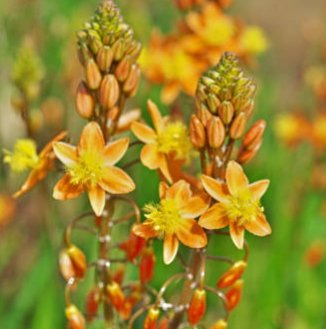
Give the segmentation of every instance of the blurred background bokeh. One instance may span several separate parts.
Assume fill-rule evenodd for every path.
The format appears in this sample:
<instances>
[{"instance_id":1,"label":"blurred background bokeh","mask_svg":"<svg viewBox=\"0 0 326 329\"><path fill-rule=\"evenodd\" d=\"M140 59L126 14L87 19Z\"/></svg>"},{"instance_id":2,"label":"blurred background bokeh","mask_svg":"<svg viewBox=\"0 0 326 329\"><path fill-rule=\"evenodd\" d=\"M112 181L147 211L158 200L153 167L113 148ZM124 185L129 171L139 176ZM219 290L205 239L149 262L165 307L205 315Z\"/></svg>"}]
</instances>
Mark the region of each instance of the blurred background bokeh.
<instances>
[{"instance_id":1,"label":"blurred background bokeh","mask_svg":"<svg viewBox=\"0 0 326 329\"><path fill-rule=\"evenodd\" d=\"M268 0L235 1L226 12L248 23L260 26L268 37L269 49L246 70L254 77L258 84L255 118L264 118L267 122L267 129L261 151L257 157L246 169L252 181L263 178L271 179L271 186L263 200L265 211L274 231L269 238L261 239L248 235L251 251L242 302L230 319L230 329L326 329L326 323L326 125L325 121L326 105L326 5L324 0L305 1L289 0L280 1ZM0 328L7 329L65 328L64 312L63 281L59 274L57 256L61 246L63 228L68 219L73 217L76 209L88 209L86 198L58 205L51 197L52 176L48 185L41 185L21 199L14 201L8 196L17 189L21 181L0 163ZM82 123L74 109L74 94L81 72L75 49L75 33L94 10L98 2L94 0L66 0L56 1L34 0L0 1L0 149L12 149L15 139L24 136L24 127L12 104L15 93L12 83L13 66L21 48L31 43L37 52L43 77L39 96L33 103L33 124L47 126L46 133L39 136L42 146L55 133L68 126L75 141ZM164 33L170 32L179 13L170 0L119 0L126 21L133 27L138 38L146 45L154 28L158 28ZM138 166L133 174L140 187L135 193L141 206L156 196L156 174ZM160 103L160 87L153 87L144 82L137 97L127 104L129 108L140 107L144 112L147 97ZM158 286L173 270L162 264L159 251L154 284ZM75 237L89 256L94 252L95 244L85 235ZM318 141L311 141L309 125L319 129ZM221 250L232 254L233 246L229 245L217 245Z\"/></svg>"}]
</instances>

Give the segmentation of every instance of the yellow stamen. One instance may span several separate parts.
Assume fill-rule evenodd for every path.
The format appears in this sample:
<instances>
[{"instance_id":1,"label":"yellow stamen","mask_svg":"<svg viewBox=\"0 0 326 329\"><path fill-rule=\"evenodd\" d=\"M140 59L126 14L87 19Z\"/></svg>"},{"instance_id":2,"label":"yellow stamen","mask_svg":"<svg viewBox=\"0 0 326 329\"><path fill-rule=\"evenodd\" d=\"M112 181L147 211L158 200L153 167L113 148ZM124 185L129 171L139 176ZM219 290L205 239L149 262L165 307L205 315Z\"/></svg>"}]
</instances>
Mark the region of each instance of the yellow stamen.
<instances>
[{"instance_id":1,"label":"yellow stamen","mask_svg":"<svg viewBox=\"0 0 326 329\"><path fill-rule=\"evenodd\" d=\"M20 139L15 143L13 152L7 151L9 150L4 150L5 155L4 158L4 163L8 163L10 166L12 171L17 172L22 172L29 169L33 169L37 167L39 163L39 157L36 150L36 145L34 141L29 139Z\"/></svg>"},{"instance_id":2,"label":"yellow stamen","mask_svg":"<svg viewBox=\"0 0 326 329\"><path fill-rule=\"evenodd\" d=\"M70 177L70 182L74 185L87 185L94 186L101 180L103 175L104 161L102 156L97 151L89 149L90 150L85 150L80 153L77 163L67 168L67 171Z\"/></svg>"}]
</instances>

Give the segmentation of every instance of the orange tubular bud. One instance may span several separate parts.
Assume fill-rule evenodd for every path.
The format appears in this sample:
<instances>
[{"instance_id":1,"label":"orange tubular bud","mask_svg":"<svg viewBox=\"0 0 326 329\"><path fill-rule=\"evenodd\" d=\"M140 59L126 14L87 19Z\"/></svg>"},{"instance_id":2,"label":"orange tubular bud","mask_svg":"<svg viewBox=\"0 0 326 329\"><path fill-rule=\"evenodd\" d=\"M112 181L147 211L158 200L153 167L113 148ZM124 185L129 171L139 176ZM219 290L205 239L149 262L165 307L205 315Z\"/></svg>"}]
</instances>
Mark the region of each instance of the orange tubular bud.
<instances>
[{"instance_id":1,"label":"orange tubular bud","mask_svg":"<svg viewBox=\"0 0 326 329\"><path fill-rule=\"evenodd\" d=\"M240 152L237 158L237 160L240 164L244 164L249 162L249 161L253 159L259 150L262 144L262 141L260 141L260 142L257 146L256 144L256 148L251 150L248 150L244 148L240 150Z\"/></svg>"},{"instance_id":2,"label":"orange tubular bud","mask_svg":"<svg viewBox=\"0 0 326 329\"><path fill-rule=\"evenodd\" d=\"M76 97L75 101L76 109L79 115L84 118L86 119L90 118L93 114L95 106L95 102L94 99L89 90L84 82L80 82L80 83L77 89Z\"/></svg>"},{"instance_id":3,"label":"orange tubular bud","mask_svg":"<svg viewBox=\"0 0 326 329\"><path fill-rule=\"evenodd\" d=\"M122 320L128 320L130 317L132 310L133 305L131 299L128 297L127 297L124 302L120 310L119 309L119 314Z\"/></svg>"},{"instance_id":4,"label":"orange tubular bud","mask_svg":"<svg viewBox=\"0 0 326 329\"><path fill-rule=\"evenodd\" d=\"M60 271L65 280L67 281L72 278L76 276L74 268L70 258L67 252L67 250L63 250L60 252L59 259L59 265Z\"/></svg>"},{"instance_id":5,"label":"orange tubular bud","mask_svg":"<svg viewBox=\"0 0 326 329\"><path fill-rule=\"evenodd\" d=\"M230 137L233 139L238 139L243 135L245 128L246 123L247 121L247 117L245 113L244 112L240 112L235 118L231 125L230 130Z\"/></svg>"},{"instance_id":6,"label":"orange tubular bud","mask_svg":"<svg viewBox=\"0 0 326 329\"><path fill-rule=\"evenodd\" d=\"M85 255L84 254L79 248L74 245L72 245L62 253L62 257L63 257L65 251L70 260L72 269L74 274L73 276L77 278L82 279L84 276L87 268L87 264ZM61 262L60 260L60 264L61 266Z\"/></svg>"},{"instance_id":7,"label":"orange tubular bud","mask_svg":"<svg viewBox=\"0 0 326 329\"><path fill-rule=\"evenodd\" d=\"M136 93L140 80L141 72L139 67L137 64L133 64L132 66L128 77L124 83L123 88L124 93L128 94L128 95L132 96Z\"/></svg>"},{"instance_id":8,"label":"orange tubular bud","mask_svg":"<svg viewBox=\"0 0 326 329\"><path fill-rule=\"evenodd\" d=\"M85 72L86 81L88 86L91 90L95 90L99 88L101 81L102 77L99 68L93 59L89 59L86 63Z\"/></svg>"},{"instance_id":9,"label":"orange tubular bud","mask_svg":"<svg viewBox=\"0 0 326 329\"><path fill-rule=\"evenodd\" d=\"M249 130L245 135L243 140L243 144L246 149L251 150L255 149L257 145L261 143L262 138L264 131L266 127L266 123L265 120L258 120Z\"/></svg>"},{"instance_id":10,"label":"orange tubular bud","mask_svg":"<svg viewBox=\"0 0 326 329\"><path fill-rule=\"evenodd\" d=\"M219 106L221 102L220 101L216 95L212 94L208 94L207 100L207 104L209 109L211 113L216 113Z\"/></svg>"},{"instance_id":11,"label":"orange tubular bud","mask_svg":"<svg viewBox=\"0 0 326 329\"><path fill-rule=\"evenodd\" d=\"M206 143L205 129L203 125L196 115L192 115L191 117L190 124L190 130L189 128L191 142L194 146L199 149L204 147Z\"/></svg>"},{"instance_id":12,"label":"orange tubular bud","mask_svg":"<svg viewBox=\"0 0 326 329\"><path fill-rule=\"evenodd\" d=\"M97 315L99 306L100 296L100 292L99 288L95 288L91 290L90 290L86 298L85 309L86 311L87 321L92 321Z\"/></svg>"},{"instance_id":13,"label":"orange tubular bud","mask_svg":"<svg viewBox=\"0 0 326 329\"><path fill-rule=\"evenodd\" d=\"M124 302L125 302L125 298L124 294L119 285L119 284L113 281L111 282L113 283L108 284L106 289L110 300L115 309L119 311L122 310Z\"/></svg>"},{"instance_id":14,"label":"orange tubular bud","mask_svg":"<svg viewBox=\"0 0 326 329\"><path fill-rule=\"evenodd\" d=\"M227 125L232 121L234 114L234 108L231 102L227 101L225 101L219 106L218 111L218 113L223 123Z\"/></svg>"},{"instance_id":15,"label":"orange tubular bud","mask_svg":"<svg viewBox=\"0 0 326 329\"><path fill-rule=\"evenodd\" d=\"M84 329L86 328L85 324L85 320L83 315L81 313L76 306L71 304L72 305L67 306L65 310L66 317L68 321L69 328L72 329Z\"/></svg>"},{"instance_id":16,"label":"orange tubular bud","mask_svg":"<svg viewBox=\"0 0 326 329\"><path fill-rule=\"evenodd\" d=\"M211 329L227 329L228 327L228 325L226 321L222 319L220 320L219 320L213 324L210 328Z\"/></svg>"},{"instance_id":17,"label":"orange tubular bud","mask_svg":"<svg viewBox=\"0 0 326 329\"><path fill-rule=\"evenodd\" d=\"M201 320L205 313L206 309L206 291L202 289L196 289L192 297L188 311L188 320L191 325L195 325L196 324Z\"/></svg>"},{"instance_id":18,"label":"orange tubular bud","mask_svg":"<svg viewBox=\"0 0 326 329\"><path fill-rule=\"evenodd\" d=\"M131 262L135 260L138 256L144 247L145 245L145 239L142 238L136 235L132 232L131 232L129 236L129 239L123 242L119 245L119 248L126 252L127 260Z\"/></svg>"},{"instance_id":19,"label":"orange tubular bud","mask_svg":"<svg viewBox=\"0 0 326 329\"><path fill-rule=\"evenodd\" d=\"M98 52L96 60L99 67L102 71L107 72L109 71L112 63L113 57L113 53L110 47L106 46L103 46Z\"/></svg>"},{"instance_id":20,"label":"orange tubular bud","mask_svg":"<svg viewBox=\"0 0 326 329\"><path fill-rule=\"evenodd\" d=\"M101 84L99 96L100 104L107 109L112 109L118 100L119 96L119 85L114 75L110 74L107 74L103 79Z\"/></svg>"},{"instance_id":21,"label":"orange tubular bud","mask_svg":"<svg viewBox=\"0 0 326 329\"><path fill-rule=\"evenodd\" d=\"M154 272L156 258L152 248L149 247L144 250L143 250L139 266L139 272L140 280L142 283L146 283L150 281L152 279Z\"/></svg>"},{"instance_id":22,"label":"orange tubular bud","mask_svg":"<svg viewBox=\"0 0 326 329\"><path fill-rule=\"evenodd\" d=\"M225 129L223 124L220 118L218 117L213 117L208 121L207 126L207 132L208 142L209 146L213 148L217 148L221 146L223 144L225 137Z\"/></svg>"},{"instance_id":23,"label":"orange tubular bud","mask_svg":"<svg viewBox=\"0 0 326 329\"><path fill-rule=\"evenodd\" d=\"M205 128L207 125L208 121L212 118L212 114L205 108L201 107L198 111L198 117L204 126Z\"/></svg>"},{"instance_id":24,"label":"orange tubular bud","mask_svg":"<svg viewBox=\"0 0 326 329\"><path fill-rule=\"evenodd\" d=\"M169 319L165 317L161 319L158 325L158 328L156 329L168 329L169 325Z\"/></svg>"},{"instance_id":25,"label":"orange tubular bud","mask_svg":"<svg viewBox=\"0 0 326 329\"><path fill-rule=\"evenodd\" d=\"M120 285L121 285L124 277L125 271L125 266L119 266L114 272L112 275L112 280L119 284Z\"/></svg>"},{"instance_id":26,"label":"orange tubular bud","mask_svg":"<svg viewBox=\"0 0 326 329\"><path fill-rule=\"evenodd\" d=\"M222 275L220 279L218 280L217 285L218 288L221 289L228 287L234 284L243 274L247 266L247 263L241 260L235 263L234 264L226 273Z\"/></svg>"},{"instance_id":27,"label":"orange tubular bud","mask_svg":"<svg viewBox=\"0 0 326 329\"><path fill-rule=\"evenodd\" d=\"M120 61L122 58L124 54L125 50L125 44L123 39L119 39L112 45L112 49L115 62L116 61Z\"/></svg>"},{"instance_id":28,"label":"orange tubular bud","mask_svg":"<svg viewBox=\"0 0 326 329\"><path fill-rule=\"evenodd\" d=\"M160 312L159 311L157 308L150 308L148 313L144 321L144 329L156 329L157 322L159 315Z\"/></svg>"},{"instance_id":29,"label":"orange tubular bud","mask_svg":"<svg viewBox=\"0 0 326 329\"><path fill-rule=\"evenodd\" d=\"M240 300L242 295L243 285L243 280L237 280L234 284L229 290L226 294L227 308L230 311L234 309L238 304Z\"/></svg>"},{"instance_id":30,"label":"orange tubular bud","mask_svg":"<svg viewBox=\"0 0 326 329\"><path fill-rule=\"evenodd\" d=\"M118 80L118 81L123 82L126 80L130 72L131 68L131 64L130 57L128 56L126 56L119 62L115 70L115 75Z\"/></svg>"},{"instance_id":31,"label":"orange tubular bud","mask_svg":"<svg viewBox=\"0 0 326 329\"><path fill-rule=\"evenodd\" d=\"M133 109L122 115L119 119L117 128L117 132L124 132L128 130L130 130L131 124L135 121L139 120L141 116L141 112L140 109Z\"/></svg>"}]
</instances>

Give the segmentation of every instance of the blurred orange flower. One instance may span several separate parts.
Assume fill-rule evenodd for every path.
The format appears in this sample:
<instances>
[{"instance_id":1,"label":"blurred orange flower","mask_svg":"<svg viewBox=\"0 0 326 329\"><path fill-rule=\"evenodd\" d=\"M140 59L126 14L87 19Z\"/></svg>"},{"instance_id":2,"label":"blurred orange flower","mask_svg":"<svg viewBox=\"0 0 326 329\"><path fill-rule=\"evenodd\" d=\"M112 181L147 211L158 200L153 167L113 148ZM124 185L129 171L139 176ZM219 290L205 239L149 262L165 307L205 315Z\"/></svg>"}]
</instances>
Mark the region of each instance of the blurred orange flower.
<instances>
[{"instance_id":1,"label":"blurred orange flower","mask_svg":"<svg viewBox=\"0 0 326 329\"><path fill-rule=\"evenodd\" d=\"M160 203L155 205L151 204L145 206L146 218L145 223L134 225L133 230L135 234L147 239L161 236L164 240L164 262L169 265L174 259L178 251L179 241L191 248L203 248L207 243L207 238L204 230L199 225L195 219L206 211L209 205L208 199L200 196L193 196L191 189L189 184L182 180L169 187L166 183L161 182L160 187Z\"/></svg>"},{"instance_id":2,"label":"blurred orange flower","mask_svg":"<svg viewBox=\"0 0 326 329\"><path fill-rule=\"evenodd\" d=\"M56 155L64 164L66 168L66 173L59 181L54 188L53 195L55 199L62 200L71 199L77 197L86 190L92 207L97 216L101 215L105 206L105 192L113 194L122 194L131 192L135 187L133 180L121 169L114 166L123 156L127 151L129 142L128 138L119 139L105 146L104 137L99 125L95 122L90 122L84 127L77 147L71 145L63 142L57 142L53 144L53 148Z\"/></svg>"},{"instance_id":3,"label":"blurred orange flower","mask_svg":"<svg viewBox=\"0 0 326 329\"><path fill-rule=\"evenodd\" d=\"M208 211L203 214L199 220L199 224L206 229L219 229L230 225L230 234L234 243L239 249L243 249L244 239L244 231L245 229L254 234L260 236L264 236L271 233L271 228L263 213L263 209L260 205L260 199L266 191L269 184L269 180L261 180L249 185L248 179L244 173L242 168L236 161L229 161L226 171L226 184L208 176L203 175L201 180L206 191L217 201Z\"/></svg>"}]
</instances>

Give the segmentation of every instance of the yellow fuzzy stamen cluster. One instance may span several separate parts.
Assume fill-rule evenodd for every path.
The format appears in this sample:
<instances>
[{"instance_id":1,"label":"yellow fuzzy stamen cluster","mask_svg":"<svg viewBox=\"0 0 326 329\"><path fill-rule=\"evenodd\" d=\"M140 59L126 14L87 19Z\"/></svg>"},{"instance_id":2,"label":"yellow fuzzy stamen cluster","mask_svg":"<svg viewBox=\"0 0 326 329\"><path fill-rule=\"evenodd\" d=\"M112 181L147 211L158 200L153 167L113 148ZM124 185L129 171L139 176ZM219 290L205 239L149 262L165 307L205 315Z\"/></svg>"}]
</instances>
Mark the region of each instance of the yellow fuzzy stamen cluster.
<instances>
[{"instance_id":1,"label":"yellow fuzzy stamen cluster","mask_svg":"<svg viewBox=\"0 0 326 329\"><path fill-rule=\"evenodd\" d=\"M165 154L174 153L177 159L189 159L192 149L192 145L190 141L188 131L185 125L181 122L174 122L166 125L162 131L157 138L157 145L158 151Z\"/></svg>"},{"instance_id":2,"label":"yellow fuzzy stamen cluster","mask_svg":"<svg viewBox=\"0 0 326 329\"><path fill-rule=\"evenodd\" d=\"M103 175L104 162L102 156L97 152L93 150L85 150L80 153L78 160L75 164L67 168L67 171L70 177L71 184L76 185L85 185L94 186L102 179Z\"/></svg>"},{"instance_id":3,"label":"yellow fuzzy stamen cluster","mask_svg":"<svg viewBox=\"0 0 326 329\"><path fill-rule=\"evenodd\" d=\"M153 205L153 204L146 205L144 208L144 212L146 213L145 217L147 218L147 223L153 225L154 229L162 235L167 234L171 234L175 233L177 229L181 224L182 218L180 214L175 200L169 199L164 199L158 204Z\"/></svg>"},{"instance_id":4,"label":"yellow fuzzy stamen cluster","mask_svg":"<svg viewBox=\"0 0 326 329\"><path fill-rule=\"evenodd\" d=\"M7 151L9 150L4 150L5 155L4 158L4 162L9 164L12 171L17 172L22 172L26 170L33 169L37 167L39 163L39 157L37 154L36 146L35 142L29 139L20 139L15 143L13 152Z\"/></svg>"}]
</instances>

